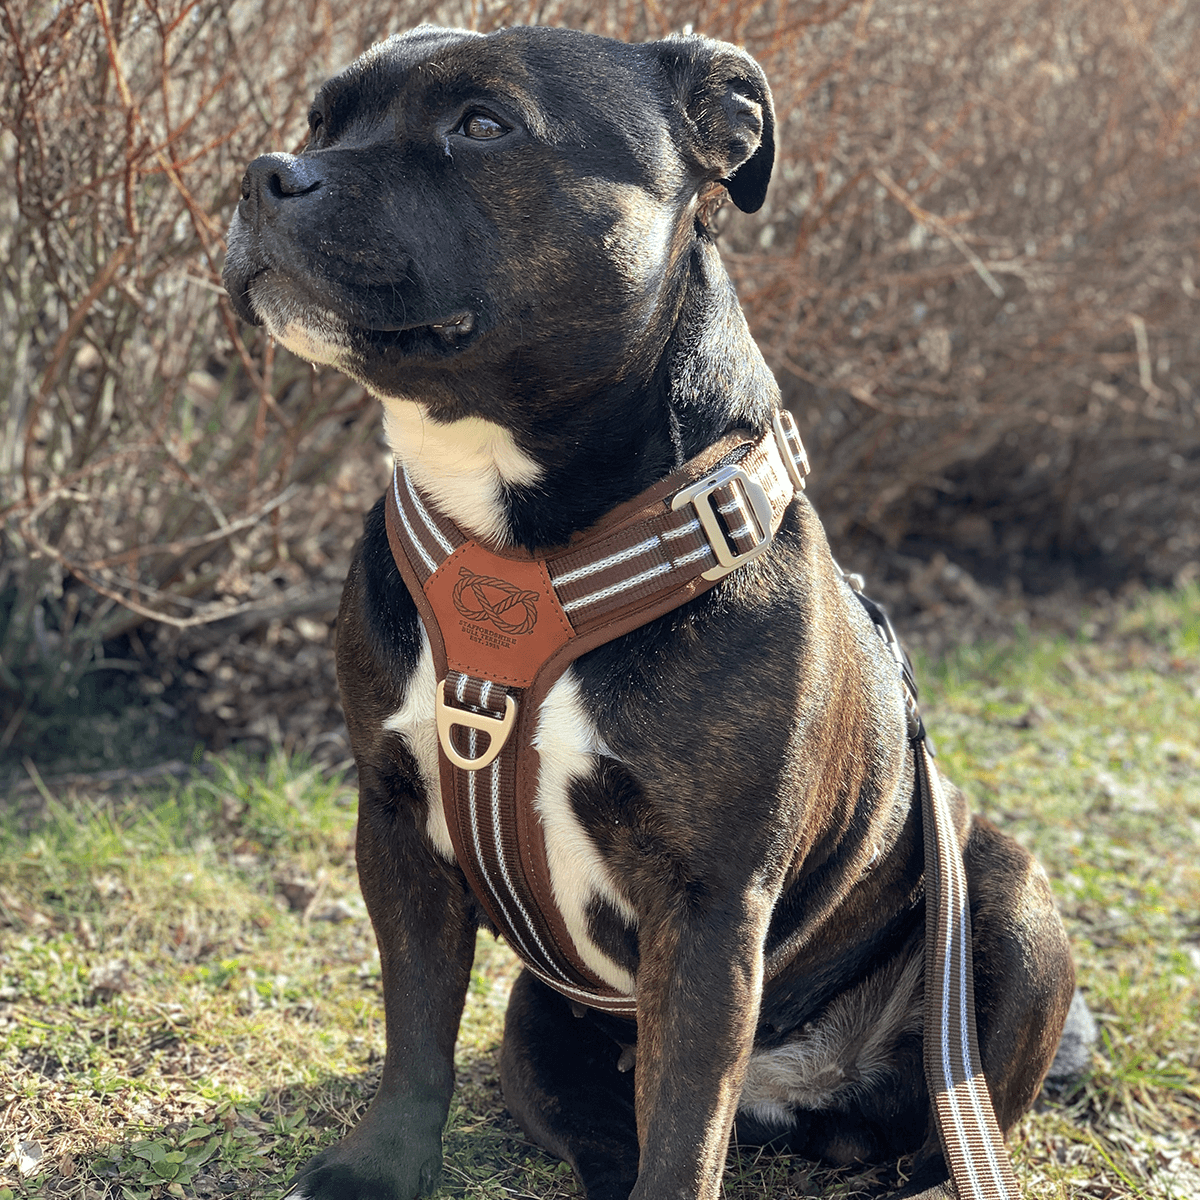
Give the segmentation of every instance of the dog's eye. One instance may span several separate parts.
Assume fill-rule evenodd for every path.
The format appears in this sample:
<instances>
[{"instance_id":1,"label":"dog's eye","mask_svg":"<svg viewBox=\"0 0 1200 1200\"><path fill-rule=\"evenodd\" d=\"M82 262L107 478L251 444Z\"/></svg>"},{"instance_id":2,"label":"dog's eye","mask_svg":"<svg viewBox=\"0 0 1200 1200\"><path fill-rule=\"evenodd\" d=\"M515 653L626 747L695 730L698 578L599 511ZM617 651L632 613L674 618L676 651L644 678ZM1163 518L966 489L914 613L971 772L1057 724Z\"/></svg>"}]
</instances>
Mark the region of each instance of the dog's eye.
<instances>
[{"instance_id":1,"label":"dog's eye","mask_svg":"<svg viewBox=\"0 0 1200 1200\"><path fill-rule=\"evenodd\" d=\"M466 114L459 127L459 132L468 138L476 140L487 140L499 138L510 131L508 127L492 116L484 112L477 111Z\"/></svg>"}]
</instances>

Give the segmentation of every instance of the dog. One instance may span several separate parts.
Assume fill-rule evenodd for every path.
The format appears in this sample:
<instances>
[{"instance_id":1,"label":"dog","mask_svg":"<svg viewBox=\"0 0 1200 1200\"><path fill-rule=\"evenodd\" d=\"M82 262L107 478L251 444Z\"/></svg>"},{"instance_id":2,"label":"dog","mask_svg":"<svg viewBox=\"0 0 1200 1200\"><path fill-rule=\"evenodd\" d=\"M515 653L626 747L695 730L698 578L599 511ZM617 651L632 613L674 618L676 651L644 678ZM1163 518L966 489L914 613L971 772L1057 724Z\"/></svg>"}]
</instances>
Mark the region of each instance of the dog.
<instances>
[{"instance_id":1,"label":"dog","mask_svg":"<svg viewBox=\"0 0 1200 1200\"><path fill-rule=\"evenodd\" d=\"M634 996L634 1015L571 999L526 968L513 987L500 1057L508 1110L531 1138L570 1163L588 1200L714 1200L734 1127L740 1144L768 1143L828 1164L913 1161L896 1195L953 1196L922 1067L926 863L905 700L894 658L835 562L814 509L797 487L771 539L685 603L578 655L539 701L534 739L541 766L535 804L556 906L588 971L613 993ZM780 391L748 329L713 239L713 213L724 198L748 213L763 205L775 154L772 98L762 70L742 49L689 34L634 46L559 28L512 28L489 34L424 26L376 45L317 92L302 154L265 154L246 171L223 276L236 312L306 359L340 368L381 400L388 442L414 496L492 554L531 557L571 542L738 429L763 435L780 409ZM335 636L339 684L359 775L358 873L381 953L387 1053L377 1096L356 1129L301 1170L291 1194L297 1200L406 1200L436 1187L453 1081L453 1051L479 927L495 923L465 877L445 815L435 719L439 682L428 630L390 540L383 500L367 515L346 584ZM970 888L975 1011L982 1062L1001 1131L1029 1109L1052 1062L1074 989L1072 957L1042 869L944 782ZM509 606L539 595L527 585L506 593Z\"/></svg>"}]
</instances>

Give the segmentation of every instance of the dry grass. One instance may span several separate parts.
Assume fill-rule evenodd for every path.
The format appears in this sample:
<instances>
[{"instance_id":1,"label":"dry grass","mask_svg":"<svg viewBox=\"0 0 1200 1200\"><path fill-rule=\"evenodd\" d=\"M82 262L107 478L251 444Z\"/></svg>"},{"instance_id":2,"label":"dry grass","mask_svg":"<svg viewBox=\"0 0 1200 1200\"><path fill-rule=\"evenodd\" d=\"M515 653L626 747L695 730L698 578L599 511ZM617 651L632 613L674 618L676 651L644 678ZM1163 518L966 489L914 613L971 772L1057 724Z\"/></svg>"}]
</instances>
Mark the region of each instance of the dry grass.
<instances>
[{"instance_id":1,"label":"dry grass","mask_svg":"<svg viewBox=\"0 0 1200 1200\"><path fill-rule=\"evenodd\" d=\"M150 1200L155 1197L278 1197L288 1174L355 1122L376 1083L382 1040L378 959L354 878L352 792L302 764L278 757L265 765L209 758L204 773L173 789L43 781L0 807L0 1199ZM1018 648L975 647L921 666L924 706L942 758L979 808L1037 852L1047 868L1073 941L1083 989L1103 1031L1091 1078L1070 1095L1047 1097L1019 1127L1012 1142L1026 1195L1044 1200L1193 1200L1200 1192L1200 877L1195 851L1200 827L1200 589L1113 610L1076 638L1034 637ZM444 1195L473 1200L564 1200L577 1194L568 1173L524 1140L504 1111L494 1063L513 959L484 934L459 1042L459 1084L448 1130ZM734 1154L725 1181L729 1200L857 1195L873 1177L827 1171L787 1156Z\"/></svg>"}]
</instances>

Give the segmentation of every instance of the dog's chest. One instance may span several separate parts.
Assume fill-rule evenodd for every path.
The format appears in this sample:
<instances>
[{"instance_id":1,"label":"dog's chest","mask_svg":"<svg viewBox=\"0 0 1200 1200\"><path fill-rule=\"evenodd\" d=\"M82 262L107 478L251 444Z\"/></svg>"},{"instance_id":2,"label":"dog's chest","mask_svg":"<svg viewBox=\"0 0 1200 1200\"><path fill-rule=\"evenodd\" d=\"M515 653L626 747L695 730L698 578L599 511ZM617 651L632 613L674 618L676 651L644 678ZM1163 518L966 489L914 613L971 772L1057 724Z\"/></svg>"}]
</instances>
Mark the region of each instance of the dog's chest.
<instances>
[{"instance_id":1,"label":"dog's chest","mask_svg":"<svg viewBox=\"0 0 1200 1200\"><path fill-rule=\"evenodd\" d=\"M628 972L613 961L592 939L587 914L603 901L612 906L630 926L636 926L636 913L616 887L601 855L574 812L570 797L572 784L594 772L596 756L607 752L598 730L586 711L575 672L570 668L551 688L541 707L534 742L539 762L538 789L533 801L543 827L553 896L581 959L602 980L628 995L635 984ZM422 631L422 650L401 708L384 722L384 728L402 735L415 757L429 803L425 832L437 851L449 861L456 861L442 801L434 702L437 681L429 641Z\"/></svg>"}]
</instances>

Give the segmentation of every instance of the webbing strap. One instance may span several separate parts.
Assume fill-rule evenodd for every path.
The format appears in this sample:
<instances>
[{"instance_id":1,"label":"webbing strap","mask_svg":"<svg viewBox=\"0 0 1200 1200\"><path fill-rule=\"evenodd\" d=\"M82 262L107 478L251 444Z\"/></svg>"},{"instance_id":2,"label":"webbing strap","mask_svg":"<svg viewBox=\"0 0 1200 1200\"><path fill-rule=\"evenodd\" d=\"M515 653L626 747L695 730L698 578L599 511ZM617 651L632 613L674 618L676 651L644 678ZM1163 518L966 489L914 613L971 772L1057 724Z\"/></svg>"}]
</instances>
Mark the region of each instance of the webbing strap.
<instances>
[{"instance_id":1,"label":"webbing strap","mask_svg":"<svg viewBox=\"0 0 1200 1200\"><path fill-rule=\"evenodd\" d=\"M925 1073L944 1154L960 1200L1018 1200L1020 1193L984 1076L977 1040L973 986L972 937L967 880L959 838L917 703L917 689L911 663L884 609L862 593L862 577L843 572L897 665L905 699L909 738L915 757L916 792L921 806L924 840L926 906L924 1033Z\"/></svg>"},{"instance_id":2,"label":"webbing strap","mask_svg":"<svg viewBox=\"0 0 1200 1200\"><path fill-rule=\"evenodd\" d=\"M976 1033L969 900L962 854L942 785L924 737L914 739L918 791L921 795L925 846L926 903L926 942L924 1054L926 1075L944 1151L960 1200L1017 1200L1020 1192L996 1117L981 1063Z\"/></svg>"},{"instance_id":3,"label":"webbing strap","mask_svg":"<svg viewBox=\"0 0 1200 1200\"><path fill-rule=\"evenodd\" d=\"M609 985L584 963L554 897L541 821L535 806L538 785L537 714L552 684L578 656L685 603L767 549L809 467L792 417L781 411L765 436L733 433L557 551L538 558L512 548L496 551L469 537L437 509L398 462L386 503L387 531L395 559L420 612L430 641L439 684L436 708L443 807L457 861L484 910L533 973L571 999L607 1011L636 1016L636 998Z\"/></svg>"}]
</instances>

